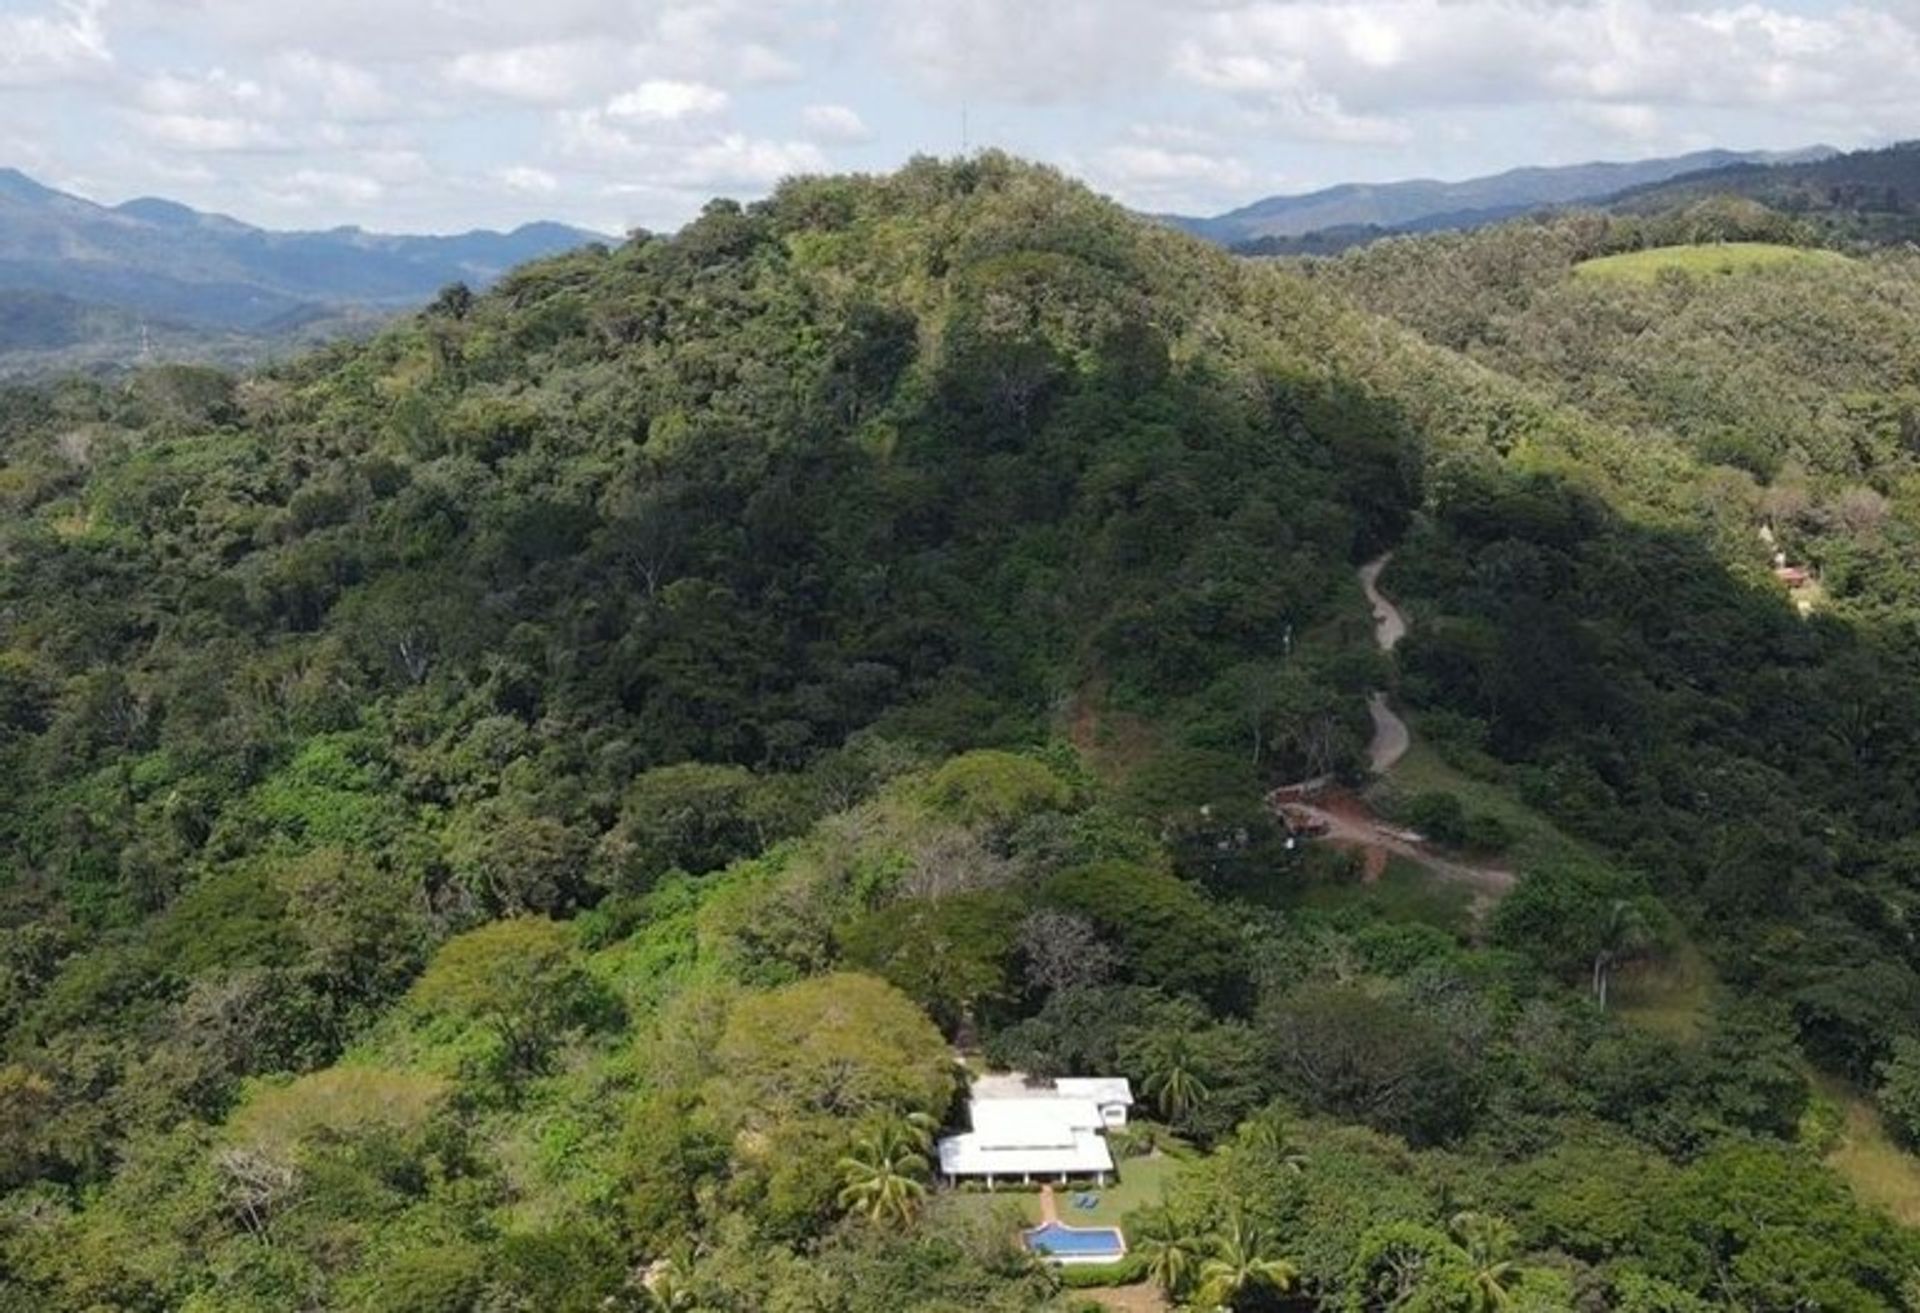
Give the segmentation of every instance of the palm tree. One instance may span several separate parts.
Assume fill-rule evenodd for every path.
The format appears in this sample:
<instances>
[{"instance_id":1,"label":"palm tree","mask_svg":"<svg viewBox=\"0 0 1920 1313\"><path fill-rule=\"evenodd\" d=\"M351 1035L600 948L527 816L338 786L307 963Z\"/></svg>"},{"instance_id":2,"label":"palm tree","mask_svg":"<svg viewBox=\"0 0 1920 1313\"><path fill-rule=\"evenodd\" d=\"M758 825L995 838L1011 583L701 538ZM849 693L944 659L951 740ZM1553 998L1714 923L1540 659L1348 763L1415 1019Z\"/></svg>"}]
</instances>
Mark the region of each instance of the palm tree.
<instances>
[{"instance_id":1,"label":"palm tree","mask_svg":"<svg viewBox=\"0 0 1920 1313\"><path fill-rule=\"evenodd\" d=\"M1307 1156L1292 1140L1286 1117L1278 1109L1269 1108L1251 1117L1239 1127L1239 1138L1246 1148L1268 1158L1290 1173L1303 1172L1307 1164Z\"/></svg>"},{"instance_id":2,"label":"palm tree","mask_svg":"<svg viewBox=\"0 0 1920 1313\"><path fill-rule=\"evenodd\" d=\"M1146 1069L1142 1086L1170 1123L1177 1124L1207 1098L1209 1090L1197 1073L1195 1056L1189 1038L1181 1033L1155 1037L1143 1054Z\"/></svg>"},{"instance_id":3,"label":"palm tree","mask_svg":"<svg viewBox=\"0 0 1920 1313\"><path fill-rule=\"evenodd\" d=\"M856 1141L853 1151L838 1162L845 1183L838 1196L839 1203L877 1222L891 1220L904 1224L910 1221L927 1194L928 1160L918 1146L920 1132L905 1123L893 1122Z\"/></svg>"},{"instance_id":4,"label":"palm tree","mask_svg":"<svg viewBox=\"0 0 1920 1313\"><path fill-rule=\"evenodd\" d=\"M1262 1289L1288 1290L1298 1275L1297 1268L1287 1260L1263 1257L1264 1237L1237 1212L1229 1221L1226 1230L1214 1239L1212 1255L1202 1265L1200 1271L1200 1302L1205 1306L1231 1310L1243 1296Z\"/></svg>"},{"instance_id":5,"label":"palm tree","mask_svg":"<svg viewBox=\"0 0 1920 1313\"><path fill-rule=\"evenodd\" d=\"M932 1150L939 1121L931 1115L922 1111L914 1111L901 1118L885 1123L881 1134L891 1137L896 1145L905 1145L923 1156L929 1154Z\"/></svg>"},{"instance_id":6,"label":"palm tree","mask_svg":"<svg viewBox=\"0 0 1920 1313\"><path fill-rule=\"evenodd\" d=\"M1201 1265L1204 1246L1203 1241L1182 1228L1170 1209L1163 1205L1150 1211L1131 1229L1135 1237L1134 1249L1146 1262L1146 1274L1170 1299L1175 1298L1193 1282Z\"/></svg>"},{"instance_id":7,"label":"palm tree","mask_svg":"<svg viewBox=\"0 0 1920 1313\"><path fill-rule=\"evenodd\" d=\"M1517 1268L1512 1256L1517 1244L1517 1234L1511 1224L1498 1216L1462 1211L1451 1219L1448 1229L1468 1258L1476 1306L1480 1313L1493 1313L1507 1307L1511 1300L1508 1282Z\"/></svg>"},{"instance_id":8,"label":"palm tree","mask_svg":"<svg viewBox=\"0 0 1920 1313\"><path fill-rule=\"evenodd\" d=\"M642 1279L641 1285L646 1313L696 1313L698 1301L682 1274L684 1266L671 1259L660 1259L648 1267Z\"/></svg>"},{"instance_id":9,"label":"palm tree","mask_svg":"<svg viewBox=\"0 0 1920 1313\"><path fill-rule=\"evenodd\" d=\"M1619 963L1639 956L1655 943L1654 931L1635 900L1616 899L1609 906L1592 966L1592 989L1599 1008L1606 1010L1611 972Z\"/></svg>"}]
</instances>

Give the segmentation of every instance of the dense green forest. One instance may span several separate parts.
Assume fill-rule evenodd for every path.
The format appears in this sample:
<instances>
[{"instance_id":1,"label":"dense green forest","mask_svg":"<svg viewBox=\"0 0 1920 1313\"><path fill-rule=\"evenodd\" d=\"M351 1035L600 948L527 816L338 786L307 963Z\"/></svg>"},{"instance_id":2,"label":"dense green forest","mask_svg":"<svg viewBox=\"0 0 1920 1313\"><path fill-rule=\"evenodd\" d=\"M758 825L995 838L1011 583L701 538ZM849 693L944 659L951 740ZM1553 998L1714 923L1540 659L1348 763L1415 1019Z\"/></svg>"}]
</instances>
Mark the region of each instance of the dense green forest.
<instances>
[{"instance_id":1,"label":"dense green forest","mask_svg":"<svg viewBox=\"0 0 1920 1313\"><path fill-rule=\"evenodd\" d=\"M528 265L482 297L458 288L380 336L243 378L178 367L0 394L0 1310L868 1311L1078 1309L1121 1282L1212 1310L1920 1310L1920 1221L1842 1156L1857 1124L1920 1141L1920 485L1920 264L1902 253L1628 279L1580 274L1594 257L1711 240L1812 244L1798 220L1737 203L1393 241L1311 266L1240 260L1139 220L1051 172L990 154L874 178L798 179L752 207L716 201L686 230ZM1111 1269L1050 1270L1017 1241L1028 1196L932 1188L927 1137L963 1117L957 1056L1036 1074L1126 1074L1144 1099L1119 1148L1131 1256ZM1292 842L1261 800L1271 786L1326 771L1452 850L1518 877L1496 904L1396 862L1373 884L1338 845ZM1367 783L1368 692L1387 682L1410 711L1420 746L1387 780ZM1416 623L1392 663L1378 655L1353 567L1392 549L1385 582ZM1775 550L1809 573L1791 597L1773 575ZM1888 1140L1874 1166L1896 1177L1913 1162Z\"/></svg>"}]
</instances>

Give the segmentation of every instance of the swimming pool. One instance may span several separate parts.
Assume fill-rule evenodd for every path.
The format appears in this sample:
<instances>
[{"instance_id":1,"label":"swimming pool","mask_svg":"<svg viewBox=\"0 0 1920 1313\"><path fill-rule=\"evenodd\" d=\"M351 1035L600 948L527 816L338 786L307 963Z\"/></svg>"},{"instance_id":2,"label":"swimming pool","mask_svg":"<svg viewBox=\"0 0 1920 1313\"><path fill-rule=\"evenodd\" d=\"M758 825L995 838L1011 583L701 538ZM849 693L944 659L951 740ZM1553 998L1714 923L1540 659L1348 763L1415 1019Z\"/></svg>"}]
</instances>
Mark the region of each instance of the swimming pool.
<instances>
[{"instance_id":1,"label":"swimming pool","mask_svg":"<svg viewBox=\"0 0 1920 1313\"><path fill-rule=\"evenodd\" d=\"M1063 1263L1113 1261L1125 1256L1126 1250L1125 1239L1118 1228L1074 1228L1054 1220L1026 1231L1026 1239L1029 1249Z\"/></svg>"}]
</instances>

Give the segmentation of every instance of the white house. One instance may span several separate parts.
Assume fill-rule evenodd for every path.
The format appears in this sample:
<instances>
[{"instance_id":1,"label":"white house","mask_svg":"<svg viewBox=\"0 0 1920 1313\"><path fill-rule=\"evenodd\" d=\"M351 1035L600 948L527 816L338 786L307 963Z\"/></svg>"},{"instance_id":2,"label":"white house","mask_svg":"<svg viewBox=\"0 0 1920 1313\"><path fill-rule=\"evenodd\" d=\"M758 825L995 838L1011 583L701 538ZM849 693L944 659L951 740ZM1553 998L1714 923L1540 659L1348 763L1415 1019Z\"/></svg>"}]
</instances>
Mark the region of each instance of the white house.
<instances>
[{"instance_id":1,"label":"white house","mask_svg":"<svg viewBox=\"0 0 1920 1313\"><path fill-rule=\"evenodd\" d=\"M1103 1125L1110 1129L1121 1129L1127 1125L1129 1111L1134 1099L1128 1079L1123 1077L1083 1077L1079 1078L1060 1078L1054 1082L1054 1090L1060 1098L1085 1100L1094 1103L1101 1113Z\"/></svg>"},{"instance_id":2,"label":"white house","mask_svg":"<svg viewBox=\"0 0 1920 1313\"><path fill-rule=\"evenodd\" d=\"M1124 1126L1132 1095L1125 1080L1057 1081L1051 1091L992 1095L979 1088L969 1104L970 1131L940 1139L938 1150L941 1177L947 1180L984 1179L989 1188L1001 1182L1092 1180L1104 1186L1115 1165L1104 1134L1109 1128Z\"/></svg>"}]
</instances>

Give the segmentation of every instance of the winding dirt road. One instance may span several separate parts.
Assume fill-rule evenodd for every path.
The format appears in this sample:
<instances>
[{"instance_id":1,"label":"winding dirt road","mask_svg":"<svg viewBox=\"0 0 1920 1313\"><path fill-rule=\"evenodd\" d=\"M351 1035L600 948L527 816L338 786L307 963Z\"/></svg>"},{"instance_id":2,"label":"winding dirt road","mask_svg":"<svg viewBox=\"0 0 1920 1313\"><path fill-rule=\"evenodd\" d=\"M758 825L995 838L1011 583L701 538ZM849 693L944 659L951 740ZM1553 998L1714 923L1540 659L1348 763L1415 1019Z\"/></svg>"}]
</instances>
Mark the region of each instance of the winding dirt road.
<instances>
[{"instance_id":1,"label":"winding dirt road","mask_svg":"<svg viewBox=\"0 0 1920 1313\"><path fill-rule=\"evenodd\" d=\"M1373 736L1368 749L1370 764L1374 774L1385 774L1404 757L1411 744L1410 731L1403 719L1393 711L1385 691L1377 691L1370 696L1368 704L1373 723ZM1391 553L1387 553L1362 566L1358 571L1359 581L1372 610L1376 642L1382 652L1391 654L1408 631L1408 625L1400 610L1377 589L1378 577L1391 559Z\"/></svg>"},{"instance_id":2,"label":"winding dirt road","mask_svg":"<svg viewBox=\"0 0 1920 1313\"><path fill-rule=\"evenodd\" d=\"M1396 606L1379 592L1377 585L1379 576L1392 558L1392 553L1388 552L1361 566L1358 571L1359 581L1372 610L1376 628L1376 640L1381 650L1390 654L1409 630L1408 623Z\"/></svg>"},{"instance_id":3,"label":"winding dirt road","mask_svg":"<svg viewBox=\"0 0 1920 1313\"><path fill-rule=\"evenodd\" d=\"M1272 799L1287 798L1286 807L1316 821L1323 828L1322 841L1361 849L1370 855L1369 872L1375 874L1388 855L1403 857L1442 879L1467 885L1476 891L1476 911L1482 911L1511 889L1516 877L1507 870L1462 864L1433 852L1419 835L1383 824L1358 797L1334 792L1318 802L1327 781L1314 781L1276 791ZM1386 774L1403 758L1411 746L1410 728L1392 708L1386 691L1376 691L1368 697L1374 732L1367 751L1374 774ZM1386 553L1358 568L1359 582L1372 610L1376 641L1381 651L1391 654L1410 629L1404 614L1378 590L1377 581L1393 554Z\"/></svg>"}]
</instances>

